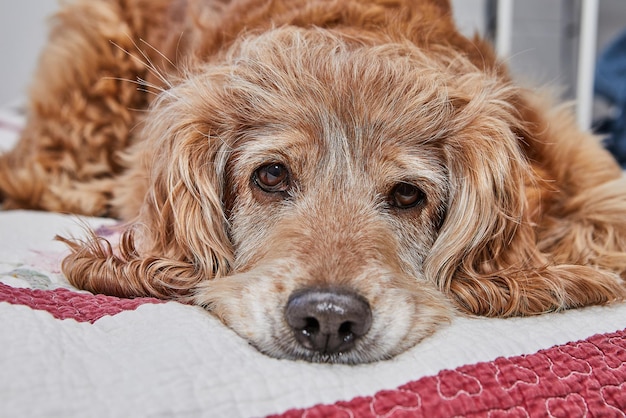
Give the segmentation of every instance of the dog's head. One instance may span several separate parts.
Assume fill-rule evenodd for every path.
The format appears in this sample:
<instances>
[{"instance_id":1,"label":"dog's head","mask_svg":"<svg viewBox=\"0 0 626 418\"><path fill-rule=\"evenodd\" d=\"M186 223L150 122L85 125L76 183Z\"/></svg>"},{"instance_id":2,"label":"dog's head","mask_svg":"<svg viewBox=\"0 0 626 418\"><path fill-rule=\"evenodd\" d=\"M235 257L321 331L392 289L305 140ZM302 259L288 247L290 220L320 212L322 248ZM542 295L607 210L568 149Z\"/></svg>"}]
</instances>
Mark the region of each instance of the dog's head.
<instances>
[{"instance_id":1,"label":"dog's head","mask_svg":"<svg viewBox=\"0 0 626 418\"><path fill-rule=\"evenodd\" d=\"M466 310L481 302L457 290L456 277L470 277L506 252L523 211L523 159L514 131L519 128L511 103L515 92L495 75L478 69L462 56L445 49L425 53L411 44L359 42L323 31L280 28L235 44L221 66L213 64L195 71L157 101L149 116L142 151L151 180L136 228L137 248L127 253L127 259L138 258L157 288L191 294L194 302L209 309L260 350L274 357L352 363L388 358L411 347L448 319L453 310L448 295Z\"/></svg>"}]
</instances>

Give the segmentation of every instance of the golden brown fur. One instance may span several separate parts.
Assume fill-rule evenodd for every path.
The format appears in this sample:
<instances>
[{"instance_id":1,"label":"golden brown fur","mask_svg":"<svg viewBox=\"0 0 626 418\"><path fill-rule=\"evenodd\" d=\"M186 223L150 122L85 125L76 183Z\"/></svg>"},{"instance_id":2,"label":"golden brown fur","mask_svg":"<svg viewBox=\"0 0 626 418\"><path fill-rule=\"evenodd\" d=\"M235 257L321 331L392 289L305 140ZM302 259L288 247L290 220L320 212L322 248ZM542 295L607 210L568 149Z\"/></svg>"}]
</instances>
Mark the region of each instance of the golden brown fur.
<instances>
[{"instance_id":1,"label":"golden brown fur","mask_svg":"<svg viewBox=\"0 0 626 418\"><path fill-rule=\"evenodd\" d=\"M579 130L567 111L512 83L505 68L481 39L466 40L455 29L447 0L79 0L60 11L30 94L28 124L16 149L0 157L0 191L7 209L20 207L120 217L127 223L118 249L94 235L83 242L67 241L73 251L62 264L67 278L77 287L124 297L147 296L178 299L206 307L262 351L277 357L352 363L388 358L412 346L449 319L454 310L489 316L529 315L623 299L626 270L626 184L617 165L595 138ZM303 289L324 293L334 307L345 294L357 313L371 312L371 321L359 319L366 332L350 334L350 346L311 348L292 323L289 311ZM268 165L285 175L275 190L261 179Z\"/></svg>"}]
</instances>

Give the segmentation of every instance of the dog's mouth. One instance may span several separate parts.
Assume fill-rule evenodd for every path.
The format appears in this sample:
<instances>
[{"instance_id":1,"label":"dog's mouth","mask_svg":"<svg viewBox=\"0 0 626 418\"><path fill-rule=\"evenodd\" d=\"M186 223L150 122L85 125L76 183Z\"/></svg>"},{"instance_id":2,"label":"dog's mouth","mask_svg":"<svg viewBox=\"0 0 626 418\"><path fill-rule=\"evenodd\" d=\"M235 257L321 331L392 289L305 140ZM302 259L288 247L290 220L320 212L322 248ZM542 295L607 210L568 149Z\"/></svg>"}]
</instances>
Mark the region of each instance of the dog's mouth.
<instances>
[{"instance_id":1,"label":"dog's mouth","mask_svg":"<svg viewBox=\"0 0 626 418\"><path fill-rule=\"evenodd\" d=\"M386 359L384 358L377 358L375 359L363 358L352 351L346 351L348 352L325 353L315 352L301 353L299 355L292 357L292 360L302 360L312 363L343 364L350 365L355 365L374 362Z\"/></svg>"}]
</instances>

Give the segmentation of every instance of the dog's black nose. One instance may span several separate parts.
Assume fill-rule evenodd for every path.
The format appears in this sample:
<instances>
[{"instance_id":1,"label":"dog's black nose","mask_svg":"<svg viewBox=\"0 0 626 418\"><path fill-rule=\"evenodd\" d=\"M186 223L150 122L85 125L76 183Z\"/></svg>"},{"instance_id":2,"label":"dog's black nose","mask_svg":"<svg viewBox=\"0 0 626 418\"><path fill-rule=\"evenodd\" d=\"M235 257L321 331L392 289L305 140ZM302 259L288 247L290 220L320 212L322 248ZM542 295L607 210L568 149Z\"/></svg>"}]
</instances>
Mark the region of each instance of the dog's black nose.
<instances>
[{"instance_id":1,"label":"dog's black nose","mask_svg":"<svg viewBox=\"0 0 626 418\"><path fill-rule=\"evenodd\" d=\"M306 348L324 354L329 354L348 351L353 347L357 339L365 335L371 327L372 315L369 305L365 299L353 292L342 290L330 290L308 289L294 292L289 299L285 314L287 322L294 332L297 341Z\"/></svg>"}]
</instances>

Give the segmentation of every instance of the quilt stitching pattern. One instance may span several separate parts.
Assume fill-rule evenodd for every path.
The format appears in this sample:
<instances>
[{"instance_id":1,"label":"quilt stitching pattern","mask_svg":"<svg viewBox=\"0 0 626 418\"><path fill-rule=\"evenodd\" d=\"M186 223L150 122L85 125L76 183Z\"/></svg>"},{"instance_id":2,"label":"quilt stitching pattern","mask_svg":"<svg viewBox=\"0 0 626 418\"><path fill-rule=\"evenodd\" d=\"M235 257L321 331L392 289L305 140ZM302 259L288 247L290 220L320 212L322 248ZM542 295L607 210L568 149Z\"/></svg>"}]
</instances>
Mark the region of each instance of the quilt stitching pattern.
<instances>
[{"instance_id":1,"label":"quilt stitching pattern","mask_svg":"<svg viewBox=\"0 0 626 418\"><path fill-rule=\"evenodd\" d=\"M491 417L531 417L535 416L556 417L625 417L626 405L626 330L614 333L597 335L584 341L574 342L540 351L534 354L509 358L499 358L491 362L463 366L453 370L445 370L436 375L423 378L406 384L395 390L381 391L370 397L362 397L329 405L320 405L307 409L291 410L272 418L363 417Z\"/></svg>"}]
</instances>

